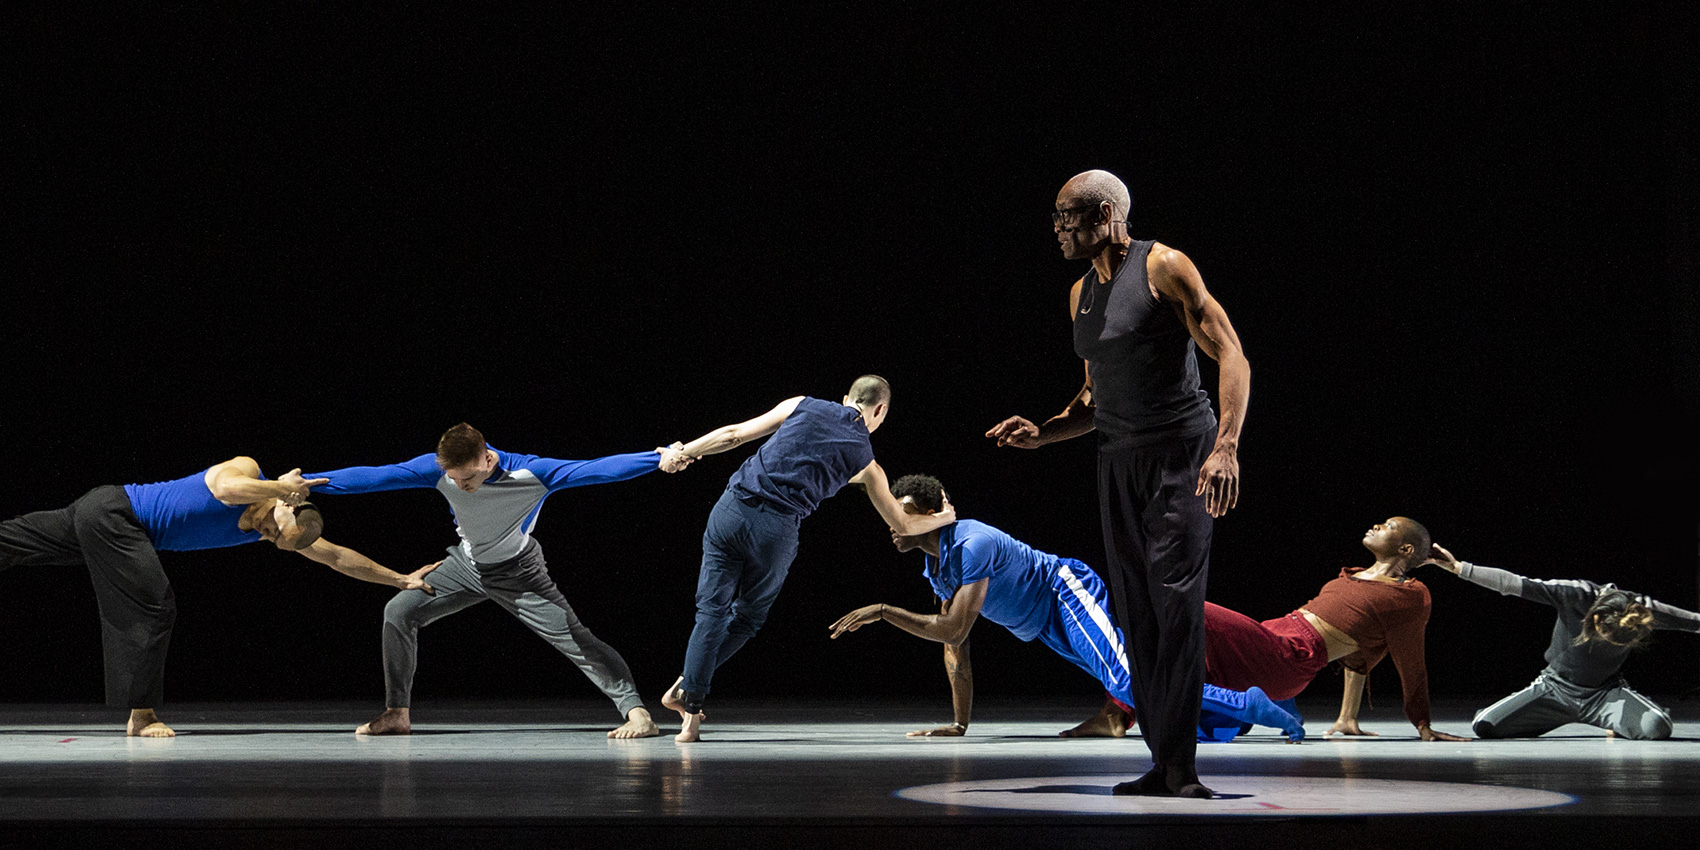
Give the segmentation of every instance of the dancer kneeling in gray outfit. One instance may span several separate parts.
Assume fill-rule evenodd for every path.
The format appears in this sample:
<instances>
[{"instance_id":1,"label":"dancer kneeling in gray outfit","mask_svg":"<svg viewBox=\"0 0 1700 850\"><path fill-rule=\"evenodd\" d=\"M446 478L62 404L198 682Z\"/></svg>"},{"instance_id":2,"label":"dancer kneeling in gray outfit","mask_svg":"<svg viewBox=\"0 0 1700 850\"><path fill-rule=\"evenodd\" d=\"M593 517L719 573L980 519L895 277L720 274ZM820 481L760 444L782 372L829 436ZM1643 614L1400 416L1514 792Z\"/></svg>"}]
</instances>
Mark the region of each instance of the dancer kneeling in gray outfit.
<instances>
[{"instance_id":1,"label":"dancer kneeling in gray outfit","mask_svg":"<svg viewBox=\"0 0 1700 850\"><path fill-rule=\"evenodd\" d=\"M1629 687L1619 671L1632 650L1643 646L1654 629L1700 632L1700 614L1671 606L1642 595L1584 580L1550 580L1527 578L1503 570L1462 562L1441 546L1434 545L1430 562L1480 586L1554 607L1558 616L1546 656L1547 666L1530 686L1485 708L1476 715L1472 731L1481 738L1536 737L1568 723L1584 723L1608 730L1609 734L1634 739L1658 740L1670 737L1673 723L1665 709Z\"/></svg>"}]
</instances>

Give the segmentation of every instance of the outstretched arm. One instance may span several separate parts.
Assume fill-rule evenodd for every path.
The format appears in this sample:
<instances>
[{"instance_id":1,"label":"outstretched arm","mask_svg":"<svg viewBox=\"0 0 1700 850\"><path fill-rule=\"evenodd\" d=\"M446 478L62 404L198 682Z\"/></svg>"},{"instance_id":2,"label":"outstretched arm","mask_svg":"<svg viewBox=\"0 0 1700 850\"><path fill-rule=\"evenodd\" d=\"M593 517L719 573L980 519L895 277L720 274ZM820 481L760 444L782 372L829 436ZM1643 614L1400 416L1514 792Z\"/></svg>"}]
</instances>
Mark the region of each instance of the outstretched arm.
<instances>
[{"instance_id":1,"label":"outstretched arm","mask_svg":"<svg viewBox=\"0 0 1700 850\"><path fill-rule=\"evenodd\" d=\"M891 493L888 479L877 461L873 461L848 482L862 485L876 510L892 529L905 537L924 534L955 522L957 517L946 496L941 511L930 514L909 514Z\"/></svg>"},{"instance_id":2,"label":"outstretched arm","mask_svg":"<svg viewBox=\"0 0 1700 850\"><path fill-rule=\"evenodd\" d=\"M750 441L771 435L796 408L803 398L799 396L783 401L762 415L743 422L718 428L684 445L681 450L686 457L692 460L708 455L724 452Z\"/></svg>"},{"instance_id":3,"label":"outstretched arm","mask_svg":"<svg viewBox=\"0 0 1700 850\"><path fill-rule=\"evenodd\" d=\"M444 473L437 465L435 454L423 454L401 463L378 466L357 466L316 474L329 483L318 487L318 492L329 494L357 494L415 488L434 488Z\"/></svg>"},{"instance_id":4,"label":"outstretched arm","mask_svg":"<svg viewBox=\"0 0 1700 850\"><path fill-rule=\"evenodd\" d=\"M1207 290L1197 269L1182 252L1160 245L1152 253L1154 272L1151 276L1151 285L1160 299L1168 302L1177 309L1199 349L1219 364L1218 404L1221 416L1215 446L1200 471L1196 494L1205 495L1207 511L1213 516L1220 517L1237 504L1239 485L1238 444L1249 398L1250 368L1236 333L1225 311Z\"/></svg>"},{"instance_id":5,"label":"outstretched arm","mask_svg":"<svg viewBox=\"0 0 1700 850\"><path fill-rule=\"evenodd\" d=\"M326 483L324 478L304 479L299 468L294 469L275 480L263 480L257 462L247 456L239 456L208 468L204 476L205 484L216 500L228 505L252 504L274 498L296 505L306 500L312 487Z\"/></svg>"},{"instance_id":6,"label":"outstretched arm","mask_svg":"<svg viewBox=\"0 0 1700 850\"><path fill-rule=\"evenodd\" d=\"M989 577L961 586L951 601L943 605L940 614L920 614L885 604L869 605L846 614L830 626L833 639L868 624L882 620L918 637L951 645L958 645L965 641L982 607L989 582Z\"/></svg>"},{"instance_id":7,"label":"outstretched arm","mask_svg":"<svg viewBox=\"0 0 1700 850\"><path fill-rule=\"evenodd\" d=\"M658 448L648 451L608 456L592 460L562 460L547 458L531 458L524 463L524 468L532 472L551 492L574 487L628 480L655 471L665 456L674 450Z\"/></svg>"},{"instance_id":8,"label":"outstretched arm","mask_svg":"<svg viewBox=\"0 0 1700 850\"><path fill-rule=\"evenodd\" d=\"M1029 449L1083 435L1095 429L1095 418L1090 367L1087 362L1085 380L1081 388L1062 412L1038 426L1021 416L1012 416L994 426L985 433L986 437L995 439L998 446L1010 446ZM1070 317L1076 315L1082 282L1077 280L1070 293Z\"/></svg>"},{"instance_id":9,"label":"outstretched arm","mask_svg":"<svg viewBox=\"0 0 1700 850\"><path fill-rule=\"evenodd\" d=\"M441 560L408 574L400 574L380 565L358 552L320 538L310 546L296 551L311 560L328 566L341 573L366 582L388 585L402 590L419 589L434 596L434 590L423 578L441 564Z\"/></svg>"},{"instance_id":10,"label":"outstretched arm","mask_svg":"<svg viewBox=\"0 0 1700 850\"><path fill-rule=\"evenodd\" d=\"M964 734L971 718L973 691L968 635L982 607L989 579L982 579L960 588L952 600L941 600L940 614L924 615L884 604L866 606L846 614L831 626L833 639L873 622L883 620L919 637L943 643L945 663L952 690L954 723L949 726L911 732L908 737L957 736Z\"/></svg>"}]
</instances>

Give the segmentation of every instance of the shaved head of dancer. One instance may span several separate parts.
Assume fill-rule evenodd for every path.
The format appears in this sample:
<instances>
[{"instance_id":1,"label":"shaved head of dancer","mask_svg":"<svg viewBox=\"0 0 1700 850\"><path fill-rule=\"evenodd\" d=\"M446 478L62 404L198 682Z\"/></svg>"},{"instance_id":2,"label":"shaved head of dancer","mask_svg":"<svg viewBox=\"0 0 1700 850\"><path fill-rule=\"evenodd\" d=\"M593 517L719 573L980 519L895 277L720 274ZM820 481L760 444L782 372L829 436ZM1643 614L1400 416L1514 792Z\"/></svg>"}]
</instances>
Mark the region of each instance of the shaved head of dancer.
<instances>
[{"instance_id":1,"label":"shaved head of dancer","mask_svg":"<svg viewBox=\"0 0 1700 850\"><path fill-rule=\"evenodd\" d=\"M1120 225L1124 234L1132 203L1129 191L1121 180L1107 171L1091 170L1077 175L1066 182L1057 197L1053 221L1065 259L1090 259L1102 251L1106 241L1114 237L1116 225Z\"/></svg>"},{"instance_id":2,"label":"shaved head of dancer","mask_svg":"<svg viewBox=\"0 0 1700 850\"><path fill-rule=\"evenodd\" d=\"M436 463L460 489L466 492L475 492L494 472L496 459L480 430L464 422L449 428L439 440L436 455Z\"/></svg>"},{"instance_id":3,"label":"shaved head of dancer","mask_svg":"<svg viewBox=\"0 0 1700 850\"><path fill-rule=\"evenodd\" d=\"M857 378L842 401L843 404L856 407L861 411L869 432L874 432L884 420L889 411L891 396L891 388L888 380L876 375L868 374Z\"/></svg>"},{"instance_id":4,"label":"shaved head of dancer","mask_svg":"<svg viewBox=\"0 0 1700 850\"><path fill-rule=\"evenodd\" d=\"M249 510L258 512L257 518L252 519L252 528L265 540L286 551L296 551L308 548L321 537L324 526L322 514L316 505L306 502L293 507L280 499L270 499L268 503L259 503Z\"/></svg>"},{"instance_id":5,"label":"shaved head of dancer","mask_svg":"<svg viewBox=\"0 0 1700 850\"><path fill-rule=\"evenodd\" d=\"M1416 521L1406 517L1393 517L1372 527L1363 537L1363 545L1381 560L1402 561L1403 569L1410 569L1426 561L1431 550L1431 538L1426 528Z\"/></svg>"}]
</instances>

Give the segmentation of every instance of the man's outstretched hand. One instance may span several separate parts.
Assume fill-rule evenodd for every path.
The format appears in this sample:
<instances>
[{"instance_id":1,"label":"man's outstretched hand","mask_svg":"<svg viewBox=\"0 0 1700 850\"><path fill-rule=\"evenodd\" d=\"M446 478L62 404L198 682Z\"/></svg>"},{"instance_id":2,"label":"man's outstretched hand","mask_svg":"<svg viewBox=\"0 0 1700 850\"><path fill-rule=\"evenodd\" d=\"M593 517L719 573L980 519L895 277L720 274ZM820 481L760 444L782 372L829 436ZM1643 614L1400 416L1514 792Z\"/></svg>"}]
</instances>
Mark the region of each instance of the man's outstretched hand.
<instances>
[{"instance_id":1,"label":"man's outstretched hand","mask_svg":"<svg viewBox=\"0 0 1700 850\"><path fill-rule=\"evenodd\" d=\"M427 565L409 574L404 575L398 589L405 590L416 589L421 590L430 595L435 595L434 588L424 580L425 576L436 569L442 564L442 560Z\"/></svg>"},{"instance_id":2,"label":"man's outstretched hand","mask_svg":"<svg viewBox=\"0 0 1700 850\"><path fill-rule=\"evenodd\" d=\"M1040 447L1043 443L1040 439L1038 426L1020 416L1012 416L994 426L986 432L985 437L996 439L998 447L1008 446L1031 449Z\"/></svg>"},{"instance_id":3,"label":"man's outstretched hand","mask_svg":"<svg viewBox=\"0 0 1700 850\"><path fill-rule=\"evenodd\" d=\"M293 506L299 505L306 501L310 494L311 487L329 483L330 478L304 479L300 467L289 471L278 478L278 483L287 488L287 492L280 498L287 504Z\"/></svg>"},{"instance_id":4,"label":"man's outstretched hand","mask_svg":"<svg viewBox=\"0 0 1700 850\"><path fill-rule=\"evenodd\" d=\"M859 608L841 617L829 627L832 631L831 638L835 639L843 634L854 631L867 624L881 620L885 606L881 604L874 604Z\"/></svg>"},{"instance_id":5,"label":"man's outstretched hand","mask_svg":"<svg viewBox=\"0 0 1700 850\"><path fill-rule=\"evenodd\" d=\"M660 455L659 466L661 471L668 473L674 473L682 470L696 459L683 452L683 443L677 442L667 447L658 447L654 450Z\"/></svg>"},{"instance_id":6,"label":"man's outstretched hand","mask_svg":"<svg viewBox=\"0 0 1700 850\"><path fill-rule=\"evenodd\" d=\"M1455 574L1461 573L1461 565L1459 560L1446 549L1438 544L1431 544L1431 549L1428 559L1424 560L1423 565L1435 565Z\"/></svg>"}]
</instances>

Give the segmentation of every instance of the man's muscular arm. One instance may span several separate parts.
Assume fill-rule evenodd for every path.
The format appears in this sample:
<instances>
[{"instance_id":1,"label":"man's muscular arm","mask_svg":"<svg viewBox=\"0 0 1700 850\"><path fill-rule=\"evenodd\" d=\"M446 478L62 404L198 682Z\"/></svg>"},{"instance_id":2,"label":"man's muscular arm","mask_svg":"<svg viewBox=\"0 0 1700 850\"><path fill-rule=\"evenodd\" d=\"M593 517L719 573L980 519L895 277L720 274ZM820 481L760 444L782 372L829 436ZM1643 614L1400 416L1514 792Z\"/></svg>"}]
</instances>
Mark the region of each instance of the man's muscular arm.
<instances>
[{"instance_id":1,"label":"man's muscular arm","mask_svg":"<svg viewBox=\"0 0 1700 850\"><path fill-rule=\"evenodd\" d=\"M378 564L357 551L331 543L321 537L310 546L296 551L309 559L328 566L339 572L362 581L395 587L402 590L419 589L434 596L434 590L423 578L440 565L441 561L426 566L409 574L400 574Z\"/></svg>"},{"instance_id":2,"label":"man's muscular arm","mask_svg":"<svg viewBox=\"0 0 1700 850\"><path fill-rule=\"evenodd\" d=\"M802 398L798 396L783 401L762 415L743 422L718 428L684 445L680 450L690 461L706 455L721 453L753 440L768 436L778 429L787 417L796 409Z\"/></svg>"},{"instance_id":3,"label":"man's muscular arm","mask_svg":"<svg viewBox=\"0 0 1700 850\"><path fill-rule=\"evenodd\" d=\"M968 636L984 602L989 577L961 587L950 601L942 601L940 614L925 615L883 604L869 605L846 614L831 626L833 639L875 621L884 620L911 634L945 644L945 661L952 688L954 723L950 726L907 733L910 737L961 736L970 722L973 691Z\"/></svg>"},{"instance_id":4,"label":"man's muscular arm","mask_svg":"<svg viewBox=\"0 0 1700 850\"><path fill-rule=\"evenodd\" d=\"M253 504L273 498L281 499L290 505L298 505L308 497L311 487L326 483L328 479L321 478L309 480L302 478L300 468L293 469L276 480L262 480L257 462L247 456L239 456L208 468L204 476L204 482L215 499L227 505Z\"/></svg>"},{"instance_id":5,"label":"man's muscular arm","mask_svg":"<svg viewBox=\"0 0 1700 850\"><path fill-rule=\"evenodd\" d=\"M1036 448L1046 444L1074 438L1091 432L1095 427L1095 412L1089 363L1087 363L1085 380L1082 387L1062 412L1038 426L1021 416L1011 416L987 431L985 437L997 439L997 446L1011 446L1021 448ZM1077 310L1082 281L1077 281L1071 290L1070 301L1071 321Z\"/></svg>"},{"instance_id":6,"label":"man's muscular arm","mask_svg":"<svg viewBox=\"0 0 1700 850\"><path fill-rule=\"evenodd\" d=\"M943 499L942 509L936 512L923 514L908 514L891 492L887 477L878 461L874 461L850 479L849 483L862 485L876 510L892 529L905 536L921 535L955 522L957 517L946 495Z\"/></svg>"},{"instance_id":7,"label":"man's muscular arm","mask_svg":"<svg viewBox=\"0 0 1700 850\"><path fill-rule=\"evenodd\" d=\"M949 604L944 606L940 614L920 614L885 604L869 605L846 614L830 626L834 639L845 633L857 630L863 625L882 620L918 637L951 645L958 645L965 641L982 607L989 578L962 586Z\"/></svg>"},{"instance_id":8,"label":"man's muscular arm","mask_svg":"<svg viewBox=\"0 0 1700 850\"><path fill-rule=\"evenodd\" d=\"M1218 404L1221 416L1214 449L1201 468L1196 494L1205 495L1208 513L1219 518L1238 503L1239 469L1237 449L1249 397L1250 369L1239 340L1225 311L1207 290L1197 269L1184 253L1158 244L1150 253L1148 278L1154 295L1177 310L1198 347L1219 364Z\"/></svg>"},{"instance_id":9,"label":"man's muscular arm","mask_svg":"<svg viewBox=\"0 0 1700 850\"><path fill-rule=\"evenodd\" d=\"M953 723L948 726L908 732L905 737L955 737L964 735L971 720L973 693L972 671L969 651L971 642L964 640L960 645L943 644L945 665L951 686L953 711ZM948 606L949 602L940 602L944 606Z\"/></svg>"}]
</instances>

